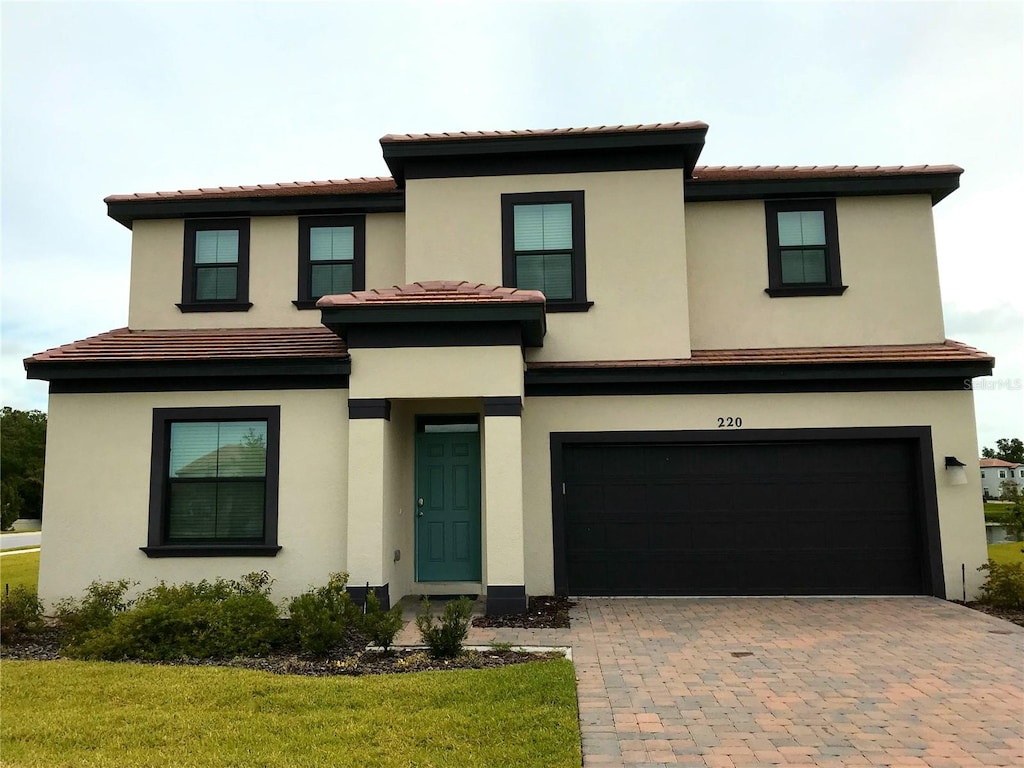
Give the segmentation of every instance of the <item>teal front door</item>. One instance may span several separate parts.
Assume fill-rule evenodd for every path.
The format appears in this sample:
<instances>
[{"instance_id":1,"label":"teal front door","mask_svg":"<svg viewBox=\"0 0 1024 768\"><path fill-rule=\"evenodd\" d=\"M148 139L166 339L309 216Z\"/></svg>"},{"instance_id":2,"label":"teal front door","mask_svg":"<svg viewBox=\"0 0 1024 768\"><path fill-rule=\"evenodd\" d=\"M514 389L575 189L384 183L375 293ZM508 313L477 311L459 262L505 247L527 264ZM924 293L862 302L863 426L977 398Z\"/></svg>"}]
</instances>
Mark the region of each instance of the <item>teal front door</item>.
<instances>
[{"instance_id":1,"label":"teal front door","mask_svg":"<svg viewBox=\"0 0 1024 768\"><path fill-rule=\"evenodd\" d=\"M481 581L480 472L480 447L478 431L426 431L416 433L416 500L415 504L416 566L416 581Z\"/></svg>"}]
</instances>

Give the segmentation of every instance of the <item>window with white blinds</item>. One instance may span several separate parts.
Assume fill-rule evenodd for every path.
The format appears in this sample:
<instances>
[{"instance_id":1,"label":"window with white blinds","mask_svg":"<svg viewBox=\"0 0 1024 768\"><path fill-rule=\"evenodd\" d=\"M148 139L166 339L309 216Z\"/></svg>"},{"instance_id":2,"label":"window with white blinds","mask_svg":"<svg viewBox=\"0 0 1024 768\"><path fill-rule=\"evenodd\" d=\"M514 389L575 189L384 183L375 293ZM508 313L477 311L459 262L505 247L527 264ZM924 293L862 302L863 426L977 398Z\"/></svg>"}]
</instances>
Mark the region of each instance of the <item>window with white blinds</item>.
<instances>
[{"instance_id":1,"label":"window with white blinds","mask_svg":"<svg viewBox=\"0 0 1024 768\"><path fill-rule=\"evenodd\" d=\"M196 219L186 220L182 296L182 303L178 305L183 312L244 311L252 307L248 300L248 273L249 219Z\"/></svg>"},{"instance_id":2,"label":"window with white blinds","mask_svg":"<svg viewBox=\"0 0 1024 768\"><path fill-rule=\"evenodd\" d=\"M149 556L272 555L277 553L280 423L280 406L231 406L227 407L159 408L153 410L153 443L151 467L148 547L143 549Z\"/></svg>"},{"instance_id":3,"label":"window with white blinds","mask_svg":"<svg viewBox=\"0 0 1024 768\"><path fill-rule=\"evenodd\" d=\"M263 537L267 443L267 423L263 421L240 421L236 422L187 422L170 424L170 450L169 448L167 538L168 542L201 541L260 541Z\"/></svg>"},{"instance_id":4,"label":"window with white blinds","mask_svg":"<svg viewBox=\"0 0 1024 768\"><path fill-rule=\"evenodd\" d=\"M774 297L789 296L839 295L847 289L841 282L836 204L834 198L825 200L767 201L765 207L768 239L769 271L769 287L765 291Z\"/></svg>"},{"instance_id":5,"label":"window with white blinds","mask_svg":"<svg viewBox=\"0 0 1024 768\"><path fill-rule=\"evenodd\" d=\"M323 296L343 294L365 289L365 217L356 215L342 216L300 217L298 298L295 303L301 310L315 307L315 302Z\"/></svg>"},{"instance_id":6,"label":"window with white blinds","mask_svg":"<svg viewBox=\"0 0 1024 768\"><path fill-rule=\"evenodd\" d=\"M585 262L583 236L583 192L502 194L503 238L503 282L512 287L541 291L549 303L549 308L562 304L585 303Z\"/></svg>"}]
</instances>

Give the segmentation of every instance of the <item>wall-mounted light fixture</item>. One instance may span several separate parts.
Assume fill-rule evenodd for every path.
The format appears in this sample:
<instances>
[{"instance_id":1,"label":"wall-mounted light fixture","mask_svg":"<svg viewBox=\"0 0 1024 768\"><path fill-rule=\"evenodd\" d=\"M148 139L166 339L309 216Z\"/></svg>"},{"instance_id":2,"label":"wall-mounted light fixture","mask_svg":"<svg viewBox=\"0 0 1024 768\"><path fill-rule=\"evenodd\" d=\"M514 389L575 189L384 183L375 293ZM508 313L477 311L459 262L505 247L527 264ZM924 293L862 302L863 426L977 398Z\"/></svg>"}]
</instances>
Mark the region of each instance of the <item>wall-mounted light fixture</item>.
<instances>
[{"instance_id":1,"label":"wall-mounted light fixture","mask_svg":"<svg viewBox=\"0 0 1024 768\"><path fill-rule=\"evenodd\" d=\"M945 467L950 485L963 485L967 483L967 478L965 469L966 465L953 456L945 456Z\"/></svg>"}]
</instances>

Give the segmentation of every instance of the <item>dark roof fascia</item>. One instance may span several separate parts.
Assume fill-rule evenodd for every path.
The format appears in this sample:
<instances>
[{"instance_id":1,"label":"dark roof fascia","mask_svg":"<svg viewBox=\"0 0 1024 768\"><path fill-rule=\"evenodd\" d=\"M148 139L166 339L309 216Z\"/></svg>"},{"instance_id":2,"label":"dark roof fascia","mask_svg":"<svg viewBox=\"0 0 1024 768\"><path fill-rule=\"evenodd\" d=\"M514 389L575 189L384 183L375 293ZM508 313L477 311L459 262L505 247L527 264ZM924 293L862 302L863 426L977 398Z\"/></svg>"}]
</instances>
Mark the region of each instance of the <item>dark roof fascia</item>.
<instances>
[{"instance_id":1,"label":"dark roof fascia","mask_svg":"<svg viewBox=\"0 0 1024 768\"><path fill-rule=\"evenodd\" d=\"M772 199L913 194L929 194L934 205L959 188L959 172L909 175L890 175L869 177L785 179L731 180L714 181L688 180L684 185L684 202L722 201L756 199Z\"/></svg>"},{"instance_id":2,"label":"dark roof fascia","mask_svg":"<svg viewBox=\"0 0 1024 768\"><path fill-rule=\"evenodd\" d=\"M613 367L601 368L528 368L525 377L527 394L536 396L566 394L620 394L663 391L694 392L748 392L902 390L969 390L971 378L992 375L994 363L990 360L972 361L895 363L843 363L766 365Z\"/></svg>"},{"instance_id":3,"label":"dark roof fascia","mask_svg":"<svg viewBox=\"0 0 1024 768\"><path fill-rule=\"evenodd\" d=\"M506 304L471 303L464 305L452 304L401 306L348 305L321 308L321 322L343 338L347 329L353 326L372 326L376 325L432 323L469 324L494 323L518 323L522 329L522 339L525 346L542 347L546 328L545 306L539 303L510 302Z\"/></svg>"},{"instance_id":4,"label":"dark roof fascia","mask_svg":"<svg viewBox=\"0 0 1024 768\"><path fill-rule=\"evenodd\" d=\"M397 141L381 141L383 156L396 181L401 185L408 178L429 178L484 175L521 175L554 168L564 172L598 170L621 170L659 168L682 168L690 177L703 148L707 126L677 130L529 136L511 136L464 139L417 139Z\"/></svg>"},{"instance_id":5,"label":"dark roof fascia","mask_svg":"<svg viewBox=\"0 0 1024 768\"><path fill-rule=\"evenodd\" d=\"M25 360L26 378L50 381L85 380L115 380L121 378L137 380L156 379L192 379L266 377L322 377L326 379L349 376L352 362L347 354L342 358L317 358L286 360L276 359L226 360L175 360L63 361L36 361L31 359Z\"/></svg>"},{"instance_id":6,"label":"dark roof fascia","mask_svg":"<svg viewBox=\"0 0 1024 768\"><path fill-rule=\"evenodd\" d=\"M403 190L381 193L300 195L278 195L192 199L172 198L141 198L137 200L107 202L108 216L130 229L135 219L216 218L242 216L269 216L405 212L405 194Z\"/></svg>"}]
</instances>

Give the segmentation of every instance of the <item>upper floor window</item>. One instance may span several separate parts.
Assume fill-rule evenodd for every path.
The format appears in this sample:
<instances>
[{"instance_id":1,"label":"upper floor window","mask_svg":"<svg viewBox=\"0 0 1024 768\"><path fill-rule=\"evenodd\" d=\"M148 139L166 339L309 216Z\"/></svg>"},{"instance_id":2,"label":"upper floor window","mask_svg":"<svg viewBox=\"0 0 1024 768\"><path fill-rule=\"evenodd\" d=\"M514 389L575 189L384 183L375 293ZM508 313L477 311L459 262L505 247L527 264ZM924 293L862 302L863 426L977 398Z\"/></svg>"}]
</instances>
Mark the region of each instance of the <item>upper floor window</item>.
<instances>
[{"instance_id":1,"label":"upper floor window","mask_svg":"<svg viewBox=\"0 0 1024 768\"><path fill-rule=\"evenodd\" d=\"M502 218L503 285L542 291L548 302L547 311L586 311L592 304L586 297L585 224L583 191L506 194L501 195Z\"/></svg>"},{"instance_id":2,"label":"upper floor window","mask_svg":"<svg viewBox=\"0 0 1024 768\"><path fill-rule=\"evenodd\" d=\"M999 478L1001 479L1005 479L1006 477L1006 470L999 469Z\"/></svg>"},{"instance_id":3,"label":"upper floor window","mask_svg":"<svg viewBox=\"0 0 1024 768\"><path fill-rule=\"evenodd\" d=\"M365 218L361 216L327 216L323 217L303 217L299 219L299 257L298 298L293 303L301 309L314 308L317 300L323 296L347 293L365 289Z\"/></svg>"},{"instance_id":4,"label":"upper floor window","mask_svg":"<svg viewBox=\"0 0 1024 768\"><path fill-rule=\"evenodd\" d=\"M769 286L766 291L771 297L839 295L846 290L841 277L838 231L835 200L808 200L804 201L766 201L765 207L767 235Z\"/></svg>"},{"instance_id":5,"label":"upper floor window","mask_svg":"<svg viewBox=\"0 0 1024 768\"><path fill-rule=\"evenodd\" d=\"M277 550L277 507L280 419L279 407L154 409L148 554L152 556L203 554L274 554Z\"/></svg>"},{"instance_id":6,"label":"upper floor window","mask_svg":"<svg viewBox=\"0 0 1024 768\"><path fill-rule=\"evenodd\" d=\"M248 301L249 245L249 219L228 219L224 220L190 220L185 222L184 256L182 290L182 300L178 307L183 312L210 311L247 311L252 305Z\"/></svg>"}]
</instances>

